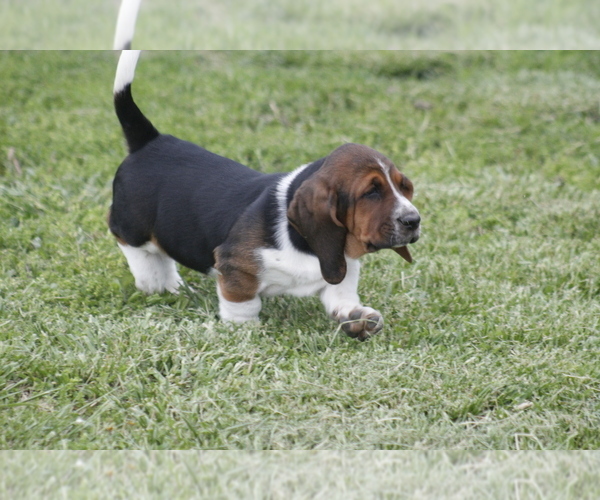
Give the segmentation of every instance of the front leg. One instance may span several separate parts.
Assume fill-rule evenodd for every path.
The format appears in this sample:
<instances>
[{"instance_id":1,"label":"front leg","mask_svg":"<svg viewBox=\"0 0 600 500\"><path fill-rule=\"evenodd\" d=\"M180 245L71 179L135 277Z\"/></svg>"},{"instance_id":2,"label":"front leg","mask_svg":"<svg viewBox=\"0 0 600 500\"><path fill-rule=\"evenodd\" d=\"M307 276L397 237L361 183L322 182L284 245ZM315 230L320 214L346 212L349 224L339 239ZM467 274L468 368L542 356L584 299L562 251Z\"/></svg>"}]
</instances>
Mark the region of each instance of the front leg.
<instances>
[{"instance_id":1,"label":"front leg","mask_svg":"<svg viewBox=\"0 0 600 500\"><path fill-rule=\"evenodd\" d=\"M261 300L258 294L258 268L252 254L247 255L242 252L229 252L227 246L223 245L216 249L216 257L215 270L217 274L217 292L219 300L219 313L222 321L239 323L259 320L258 315L261 309Z\"/></svg>"},{"instance_id":2,"label":"front leg","mask_svg":"<svg viewBox=\"0 0 600 500\"><path fill-rule=\"evenodd\" d=\"M383 318L379 312L369 307L362 306L357 291L360 269L359 260L347 258L347 272L343 281L336 285L327 284L319 296L328 314L334 319L340 322L345 333L352 338L357 338L362 341L378 333L383 328Z\"/></svg>"},{"instance_id":3,"label":"front leg","mask_svg":"<svg viewBox=\"0 0 600 500\"><path fill-rule=\"evenodd\" d=\"M252 220L248 221L246 216L241 216L233 227L226 241L216 248L214 252L215 262L214 268L217 274L217 289L219 301L220 320L239 323L250 321L259 321L258 315L261 309L261 300L258 294L259 281L258 277L261 270L261 264L256 254L256 249L261 247L263 241L260 229L255 227Z\"/></svg>"},{"instance_id":4,"label":"front leg","mask_svg":"<svg viewBox=\"0 0 600 500\"><path fill-rule=\"evenodd\" d=\"M261 300L259 296L255 295L248 300L238 297L227 292L227 286L222 287L221 279L217 283L217 292L219 300L219 314L222 321L229 322L241 323L249 321L259 321L258 315L261 309ZM236 300L228 300L230 299L238 299ZM247 299L248 297L243 297Z\"/></svg>"}]
</instances>

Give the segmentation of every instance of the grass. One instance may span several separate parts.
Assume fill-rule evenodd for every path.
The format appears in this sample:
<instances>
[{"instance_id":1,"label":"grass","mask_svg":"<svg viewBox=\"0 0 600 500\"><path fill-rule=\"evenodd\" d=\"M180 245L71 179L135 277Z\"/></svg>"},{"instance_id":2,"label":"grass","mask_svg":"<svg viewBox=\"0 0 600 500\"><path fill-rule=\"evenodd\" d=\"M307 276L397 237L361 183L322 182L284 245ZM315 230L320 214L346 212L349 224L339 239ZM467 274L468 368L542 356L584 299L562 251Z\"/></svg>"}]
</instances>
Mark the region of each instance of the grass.
<instances>
[{"instance_id":1,"label":"grass","mask_svg":"<svg viewBox=\"0 0 600 500\"><path fill-rule=\"evenodd\" d=\"M144 0L140 10L135 44L138 48L155 49L447 49L596 49L600 41L600 6L593 0L515 0L488 2L484 5L477 0L431 0L427 3L404 0L340 0L324 2L317 0L256 0L248 3L241 0L193 1ZM73 0L4 0L0 6L0 47L4 49L110 49L120 0L90 3Z\"/></svg>"},{"instance_id":2,"label":"grass","mask_svg":"<svg viewBox=\"0 0 600 500\"><path fill-rule=\"evenodd\" d=\"M0 484L0 494L6 498L172 498L176 499L199 498L299 499L308 498L357 499L361 498L460 499L537 499L578 500L582 498L597 498L600 493L597 476L600 459L598 452L368 452L301 451L297 452L148 452L130 451L118 453L57 451L49 453L23 452L3 452L0 456L3 474Z\"/></svg>"},{"instance_id":3,"label":"grass","mask_svg":"<svg viewBox=\"0 0 600 500\"><path fill-rule=\"evenodd\" d=\"M117 56L108 52L16 52L0 54L0 155L0 447L15 449L480 449L591 449L599 447L600 401L600 277L598 222L600 217L599 54L594 52L504 53L260 52L144 53L134 86L137 102L160 130L194 141L262 171L285 171L324 155L346 140L368 144L390 156L416 184L415 200L424 220L423 237L414 247L412 267L388 251L364 258L360 291L365 304L381 310L386 322L383 334L364 344L345 338L326 317L318 300L283 297L265 300L260 325L231 327L216 320L217 302L213 280L183 269L188 288L179 295L140 295L106 225L112 177L126 151L110 97Z\"/></svg>"}]
</instances>

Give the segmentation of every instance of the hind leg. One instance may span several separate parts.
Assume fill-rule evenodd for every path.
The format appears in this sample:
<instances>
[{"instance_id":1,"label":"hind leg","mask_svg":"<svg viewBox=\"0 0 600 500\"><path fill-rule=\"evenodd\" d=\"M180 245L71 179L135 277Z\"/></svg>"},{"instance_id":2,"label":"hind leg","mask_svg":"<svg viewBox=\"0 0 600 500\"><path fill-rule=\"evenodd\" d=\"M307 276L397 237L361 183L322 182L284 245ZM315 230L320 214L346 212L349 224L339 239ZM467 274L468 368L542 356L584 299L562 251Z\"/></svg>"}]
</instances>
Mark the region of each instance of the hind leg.
<instances>
[{"instance_id":1,"label":"hind leg","mask_svg":"<svg viewBox=\"0 0 600 500\"><path fill-rule=\"evenodd\" d=\"M149 294L162 292L166 290L173 293L177 293L177 289L183 282L177 270L175 261L167 255L157 246L153 242L149 242L139 247L134 247L118 243L119 247L125 256L127 260L129 267L135 279L135 283L137 288L142 291Z\"/></svg>"}]
</instances>

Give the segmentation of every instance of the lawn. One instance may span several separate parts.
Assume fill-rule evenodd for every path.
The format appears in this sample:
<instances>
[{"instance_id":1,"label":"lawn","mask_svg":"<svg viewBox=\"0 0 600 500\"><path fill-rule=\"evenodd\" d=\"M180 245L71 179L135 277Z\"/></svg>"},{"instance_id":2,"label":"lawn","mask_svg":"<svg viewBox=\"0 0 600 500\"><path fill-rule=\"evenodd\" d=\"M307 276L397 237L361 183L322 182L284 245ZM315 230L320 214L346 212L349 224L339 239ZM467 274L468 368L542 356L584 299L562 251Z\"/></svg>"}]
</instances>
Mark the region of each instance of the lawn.
<instances>
[{"instance_id":1,"label":"lawn","mask_svg":"<svg viewBox=\"0 0 600 500\"><path fill-rule=\"evenodd\" d=\"M598 469L600 465L600 453L595 451L575 452L437 451L433 452L313 451L262 452L224 451L128 451L120 452L58 451L47 453L24 451L10 451L0 454L0 463L3 473L0 483L0 494L4 498L31 498L58 499L67 498L104 499L109 498L180 499L200 498L221 499L242 498L255 500L317 499L350 500L366 498L436 500L526 499L567 500L595 499L599 497Z\"/></svg>"},{"instance_id":2,"label":"lawn","mask_svg":"<svg viewBox=\"0 0 600 500\"><path fill-rule=\"evenodd\" d=\"M142 53L135 84L136 100L158 128L266 172L285 171L325 155L344 141L364 143L391 157L416 185L415 203L423 218L423 237L411 249L416 262L410 265L387 250L364 258L360 293L365 303L383 312L386 324L381 335L364 344L345 337L325 315L318 300L283 297L265 300L260 325L234 327L218 322L213 279L182 269L188 287L178 296L140 294L105 224L114 173L126 150L112 106L111 90L117 55L110 52L5 52L0 54L0 395L0 447L16 449L188 449L587 449L600 447L600 236L600 54L595 52L198 52Z\"/></svg>"},{"instance_id":3,"label":"lawn","mask_svg":"<svg viewBox=\"0 0 600 500\"><path fill-rule=\"evenodd\" d=\"M137 48L153 49L452 49L597 49L600 45L600 4L595 0L509 0L486 2L475 0L430 0L424 3L411 0L301 0L193 0L142 0L134 43ZM85 2L78 0L3 0L0 4L0 49L111 49L120 0Z\"/></svg>"}]
</instances>

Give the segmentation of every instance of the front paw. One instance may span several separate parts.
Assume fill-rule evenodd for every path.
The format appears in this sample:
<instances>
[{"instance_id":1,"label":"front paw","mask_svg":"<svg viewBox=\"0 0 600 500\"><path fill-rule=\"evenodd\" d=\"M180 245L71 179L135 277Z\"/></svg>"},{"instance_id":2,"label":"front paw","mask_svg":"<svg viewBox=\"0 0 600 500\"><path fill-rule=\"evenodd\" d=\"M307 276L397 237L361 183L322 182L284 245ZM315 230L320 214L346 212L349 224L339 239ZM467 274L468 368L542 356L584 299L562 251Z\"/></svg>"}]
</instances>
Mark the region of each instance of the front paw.
<instances>
[{"instance_id":1,"label":"front paw","mask_svg":"<svg viewBox=\"0 0 600 500\"><path fill-rule=\"evenodd\" d=\"M347 315L338 317L344 332L351 338L356 338L361 341L365 341L373 335L379 333L383 326L383 316L377 311L368 307L358 307L350 311Z\"/></svg>"}]
</instances>

